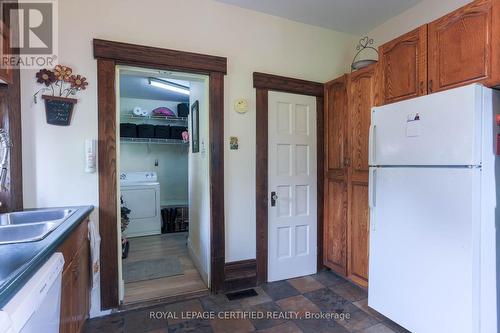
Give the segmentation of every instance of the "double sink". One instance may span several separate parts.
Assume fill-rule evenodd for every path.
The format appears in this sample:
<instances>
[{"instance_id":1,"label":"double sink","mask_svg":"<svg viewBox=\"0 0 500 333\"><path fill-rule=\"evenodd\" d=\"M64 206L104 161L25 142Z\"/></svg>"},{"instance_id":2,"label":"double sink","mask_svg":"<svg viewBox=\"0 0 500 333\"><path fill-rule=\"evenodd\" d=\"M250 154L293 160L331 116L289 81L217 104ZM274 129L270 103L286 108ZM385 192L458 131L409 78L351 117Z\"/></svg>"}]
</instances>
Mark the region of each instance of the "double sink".
<instances>
[{"instance_id":1,"label":"double sink","mask_svg":"<svg viewBox=\"0 0 500 333\"><path fill-rule=\"evenodd\" d=\"M43 239L58 227L76 211L72 209L47 209L43 210L28 211L8 213L0 215L0 245L5 244L20 243L38 241Z\"/></svg>"}]
</instances>

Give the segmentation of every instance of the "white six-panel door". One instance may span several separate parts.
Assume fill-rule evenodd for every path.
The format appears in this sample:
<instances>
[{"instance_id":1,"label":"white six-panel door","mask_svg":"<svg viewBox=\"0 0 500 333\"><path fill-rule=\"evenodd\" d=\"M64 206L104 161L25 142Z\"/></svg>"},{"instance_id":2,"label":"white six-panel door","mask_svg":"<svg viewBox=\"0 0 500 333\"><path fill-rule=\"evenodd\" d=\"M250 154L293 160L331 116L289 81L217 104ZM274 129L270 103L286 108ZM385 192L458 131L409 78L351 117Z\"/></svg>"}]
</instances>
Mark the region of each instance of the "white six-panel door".
<instances>
[{"instance_id":1,"label":"white six-panel door","mask_svg":"<svg viewBox=\"0 0 500 333\"><path fill-rule=\"evenodd\" d=\"M317 265L317 174L316 97L275 92L268 92L268 189L269 193L268 214L268 281L274 281L312 274L316 273ZM275 191L275 205L272 204L272 195Z\"/></svg>"}]
</instances>

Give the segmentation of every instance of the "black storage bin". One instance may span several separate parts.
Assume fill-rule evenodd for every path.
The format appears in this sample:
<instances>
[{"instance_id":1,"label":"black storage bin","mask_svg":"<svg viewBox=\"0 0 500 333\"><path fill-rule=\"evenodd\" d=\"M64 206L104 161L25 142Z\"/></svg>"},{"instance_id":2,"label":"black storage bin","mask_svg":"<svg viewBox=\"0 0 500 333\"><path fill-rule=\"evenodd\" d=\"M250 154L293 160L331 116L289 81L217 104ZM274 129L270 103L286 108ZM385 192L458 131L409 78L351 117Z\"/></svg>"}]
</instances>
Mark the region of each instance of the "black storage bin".
<instances>
[{"instance_id":1,"label":"black storage bin","mask_svg":"<svg viewBox=\"0 0 500 333\"><path fill-rule=\"evenodd\" d=\"M189 113L189 104L187 103L179 103L177 107L177 113L178 117L188 117Z\"/></svg>"},{"instance_id":2,"label":"black storage bin","mask_svg":"<svg viewBox=\"0 0 500 333\"><path fill-rule=\"evenodd\" d=\"M137 137L137 126L136 124L128 123L120 123L120 136L123 137L130 137L134 138Z\"/></svg>"},{"instance_id":3,"label":"black storage bin","mask_svg":"<svg viewBox=\"0 0 500 333\"><path fill-rule=\"evenodd\" d=\"M156 125L155 128L155 138L164 139L169 139L170 137L170 126L168 125Z\"/></svg>"},{"instance_id":4,"label":"black storage bin","mask_svg":"<svg viewBox=\"0 0 500 333\"><path fill-rule=\"evenodd\" d=\"M173 139L182 140L182 132L187 131L187 127L177 126L171 126L170 129L170 138Z\"/></svg>"},{"instance_id":5,"label":"black storage bin","mask_svg":"<svg viewBox=\"0 0 500 333\"><path fill-rule=\"evenodd\" d=\"M146 124L140 124L142 125L137 125L137 129L138 137L141 138L154 138L155 136L155 129L154 125Z\"/></svg>"}]
</instances>

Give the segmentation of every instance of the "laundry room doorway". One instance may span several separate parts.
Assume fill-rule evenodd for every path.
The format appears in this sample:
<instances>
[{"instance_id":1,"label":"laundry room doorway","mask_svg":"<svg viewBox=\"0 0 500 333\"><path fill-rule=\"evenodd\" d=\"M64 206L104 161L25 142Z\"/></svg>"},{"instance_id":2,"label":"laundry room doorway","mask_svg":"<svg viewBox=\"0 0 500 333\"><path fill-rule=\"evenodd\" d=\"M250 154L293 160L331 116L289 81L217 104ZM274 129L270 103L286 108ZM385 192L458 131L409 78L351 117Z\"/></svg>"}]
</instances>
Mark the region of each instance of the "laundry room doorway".
<instances>
[{"instance_id":1,"label":"laundry room doorway","mask_svg":"<svg viewBox=\"0 0 500 333\"><path fill-rule=\"evenodd\" d=\"M167 299L208 293L210 286L210 188L208 136L209 120L209 78L205 75L123 66L116 66L117 122L121 125L117 129L117 171L119 175L118 194L118 240L121 245L121 258L118 265L120 303L125 306Z\"/></svg>"}]
</instances>

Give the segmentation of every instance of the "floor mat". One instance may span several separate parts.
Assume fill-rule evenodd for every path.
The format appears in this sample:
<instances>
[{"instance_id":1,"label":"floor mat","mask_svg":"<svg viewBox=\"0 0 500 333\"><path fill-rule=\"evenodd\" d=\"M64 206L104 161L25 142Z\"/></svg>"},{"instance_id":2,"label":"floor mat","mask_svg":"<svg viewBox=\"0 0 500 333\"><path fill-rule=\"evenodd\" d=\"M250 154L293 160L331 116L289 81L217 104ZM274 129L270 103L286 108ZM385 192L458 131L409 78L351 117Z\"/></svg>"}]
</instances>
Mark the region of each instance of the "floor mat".
<instances>
[{"instance_id":1,"label":"floor mat","mask_svg":"<svg viewBox=\"0 0 500 333\"><path fill-rule=\"evenodd\" d=\"M123 278L125 283L135 282L147 280L155 279L183 274L182 266L178 258L173 256L168 256L164 258L129 262L123 262Z\"/></svg>"}]
</instances>

